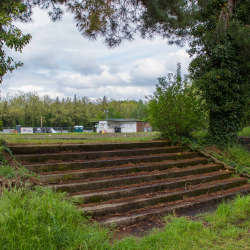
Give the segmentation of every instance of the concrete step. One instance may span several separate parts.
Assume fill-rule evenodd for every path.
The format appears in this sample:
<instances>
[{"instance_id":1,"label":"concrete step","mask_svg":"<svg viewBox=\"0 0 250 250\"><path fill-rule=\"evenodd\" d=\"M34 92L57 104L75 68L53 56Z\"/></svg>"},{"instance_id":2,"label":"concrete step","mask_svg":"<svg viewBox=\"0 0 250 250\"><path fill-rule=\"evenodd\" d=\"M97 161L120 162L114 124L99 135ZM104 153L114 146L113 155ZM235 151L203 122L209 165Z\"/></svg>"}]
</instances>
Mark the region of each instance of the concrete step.
<instances>
[{"instance_id":1,"label":"concrete step","mask_svg":"<svg viewBox=\"0 0 250 250\"><path fill-rule=\"evenodd\" d=\"M143 208L155 205L161 203L172 202L186 198L194 197L206 194L229 189L241 186L247 183L247 180L244 178L230 178L232 179L227 179L223 181L214 181L208 184L207 183L194 187L190 190L186 190L186 188L176 191L174 190L170 192L168 190L167 193L162 192L162 193L151 194L151 197L145 195L142 197L133 197L133 199L125 199L122 201L115 202L115 200L111 203L100 204L95 206L87 206L80 209L84 212L89 212L93 216L103 216L111 214L119 213L128 212L132 210Z\"/></svg>"},{"instance_id":2,"label":"concrete step","mask_svg":"<svg viewBox=\"0 0 250 250\"><path fill-rule=\"evenodd\" d=\"M185 151L188 148L179 146L174 146L176 147L162 147L143 149L120 150L104 151L84 152L70 153L36 154L28 154L15 155L16 159L24 164L27 163L36 163L50 161L61 161L84 160L94 160L102 158L117 157L126 157L144 155L156 154L169 153L176 153Z\"/></svg>"},{"instance_id":3,"label":"concrete step","mask_svg":"<svg viewBox=\"0 0 250 250\"><path fill-rule=\"evenodd\" d=\"M78 151L84 152L89 151L87 152L94 151L106 151L120 149L146 148L157 147L164 147L171 146L171 142L169 141L149 141L151 142L147 142L125 143L113 143L91 144L84 144L50 145L41 145L19 146L11 146L9 147L13 154L17 155L22 154L43 154L50 153L71 152L80 152Z\"/></svg>"},{"instance_id":4,"label":"concrete step","mask_svg":"<svg viewBox=\"0 0 250 250\"><path fill-rule=\"evenodd\" d=\"M107 201L113 199L117 199L139 195L146 193L153 192L158 188L154 186L146 185L145 186L141 186L122 188L113 188L110 190L104 189L106 190L98 190L89 192L85 192L80 194L71 194L78 200L80 204L85 203L85 204L94 202ZM146 177L144 180L148 180L144 182L150 182L157 180L175 178L187 176L192 175L198 175L210 173L223 169L223 167L219 165L213 164L208 164L201 166L190 167L183 169L172 169L165 172L158 173L151 175L145 175L139 176L143 178ZM139 184L144 183L141 179Z\"/></svg>"},{"instance_id":5,"label":"concrete step","mask_svg":"<svg viewBox=\"0 0 250 250\"><path fill-rule=\"evenodd\" d=\"M103 160L97 160L77 162L65 162L54 164L40 164L24 165L29 171L37 173L53 171L64 171L82 169L89 169L109 167L114 166L123 165L128 163L139 164L137 163L148 162L159 162L169 160L191 159L197 157L199 157L199 154L195 152L183 152L179 153L170 153L158 155L142 156L133 157L119 158L110 158Z\"/></svg>"},{"instance_id":6,"label":"concrete step","mask_svg":"<svg viewBox=\"0 0 250 250\"><path fill-rule=\"evenodd\" d=\"M111 216L104 217L104 218L100 217L97 221L108 226L114 225L115 226L134 224L144 220L153 216L163 216L169 213L182 213L201 208L207 206L211 206L219 203L225 200L234 198L238 194L246 195L250 193L250 184L239 187L233 188L228 190L220 191L215 193L203 195L196 197L188 198L175 202L158 205L152 207L148 207L145 209L140 209L131 211L123 214Z\"/></svg>"},{"instance_id":7,"label":"concrete step","mask_svg":"<svg viewBox=\"0 0 250 250\"><path fill-rule=\"evenodd\" d=\"M200 164L207 164L207 158L195 158L187 161L186 159L181 160L177 161L170 161L158 163L140 165L136 166L132 164L129 166L127 164L112 168L107 168L95 169L90 171L84 170L79 170L64 172L58 172L52 173L48 172L40 175L40 179L39 180L43 183L51 183L49 184L56 183L64 182L79 180L85 180L89 178L100 178L109 176L122 175L133 174L142 172L163 171L169 170L170 172L174 168L183 168L189 166L194 166ZM216 169L219 167L216 165Z\"/></svg>"},{"instance_id":8,"label":"concrete step","mask_svg":"<svg viewBox=\"0 0 250 250\"><path fill-rule=\"evenodd\" d=\"M113 187L111 188L117 187L135 184L141 184L141 189L145 193L156 192L168 189L172 189L179 188L186 185L187 183L193 185L201 183L228 178L233 174L233 172L227 171L218 171L220 172L215 172L207 174L201 175L187 176L189 177L174 178L168 181L164 180L156 181L154 184L145 182L142 185L140 177L134 178L130 177L126 178L120 177L109 179L104 179L93 181L71 183L61 184L56 184L51 186L54 190L71 193L75 193L85 191L103 189Z\"/></svg>"}]
</instances>

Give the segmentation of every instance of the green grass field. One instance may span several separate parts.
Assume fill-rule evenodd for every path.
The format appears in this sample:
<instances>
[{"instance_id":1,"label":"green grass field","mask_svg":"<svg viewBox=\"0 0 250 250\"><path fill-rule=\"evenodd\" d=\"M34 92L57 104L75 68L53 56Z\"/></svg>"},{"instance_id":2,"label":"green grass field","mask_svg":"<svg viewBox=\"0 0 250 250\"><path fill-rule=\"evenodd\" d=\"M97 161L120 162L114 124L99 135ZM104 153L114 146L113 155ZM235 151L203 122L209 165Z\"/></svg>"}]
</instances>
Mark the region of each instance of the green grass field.
<instances>
[{"instance_id":1,"label":"green grass field","mask_svg":"<svg viewBox=\"0 0 250 250\"><path fill-rule=\"evenodd\" d=\"M207 130L201 130L192 134L195 137L206 138L209 134ZM250 127L247 127L242 130L243 131L238 132L238 136L246 137L250 137Z\"/></svg>"},{"instance_id":2,"label":"green grass field","mask_svg":"<svg viewBox=\"0 0 250 250\"><path fill-rule=\"evenodd\" d=\"M81 133L73 133L51 134L5 134L0 137L7 141L8 145L18 145L41 144L66 144L73 143L77 144L90 143L104 143L127 142L133 142L148 141L152 139L157 136L157 132L145 133L108 133L104 134L94 133Z\"/></svg>"},{"instance_id":3,"label":"green grass field","mask_svg":"<svg viewBox=\"0 0 250 250\"><path fill-rule=\"evenodd\" d=\"M247 127L245 128L241 131L238 133L238 136L246 137L250 137L250 127Z\"/></svg>"}]
</instances>

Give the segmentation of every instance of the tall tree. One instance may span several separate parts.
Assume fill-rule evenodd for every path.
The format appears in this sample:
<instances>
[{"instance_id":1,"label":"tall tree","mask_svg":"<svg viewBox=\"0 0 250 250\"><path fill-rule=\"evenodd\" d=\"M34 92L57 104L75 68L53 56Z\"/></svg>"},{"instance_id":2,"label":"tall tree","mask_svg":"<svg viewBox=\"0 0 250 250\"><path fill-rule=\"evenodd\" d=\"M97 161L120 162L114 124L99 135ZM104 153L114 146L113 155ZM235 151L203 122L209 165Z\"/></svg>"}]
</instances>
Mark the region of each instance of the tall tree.
<instances>
[{"instance_id":1,"label":"tall tree","mask_svg":"<svg viewBox=\"0 0 250 250\"><path fill-rule=\"evenodd\" d=\"M250 20L249 16L250 6L250 2L247 0L236 1L236 0L214 0L210 1L202 1L197 12L197 16L198 24L190 30L193 39L190 43L191 48L189 52L191 56L197 56L191 63L190 68L191 76L201 91L201 94L206 101L206 105L209 112L209 129L212 141L225 145L235 142L237 133L244 126L247 104L249 99L250 81L250 63L249 59L250 47Z\"/></svg>"}]
</instances>

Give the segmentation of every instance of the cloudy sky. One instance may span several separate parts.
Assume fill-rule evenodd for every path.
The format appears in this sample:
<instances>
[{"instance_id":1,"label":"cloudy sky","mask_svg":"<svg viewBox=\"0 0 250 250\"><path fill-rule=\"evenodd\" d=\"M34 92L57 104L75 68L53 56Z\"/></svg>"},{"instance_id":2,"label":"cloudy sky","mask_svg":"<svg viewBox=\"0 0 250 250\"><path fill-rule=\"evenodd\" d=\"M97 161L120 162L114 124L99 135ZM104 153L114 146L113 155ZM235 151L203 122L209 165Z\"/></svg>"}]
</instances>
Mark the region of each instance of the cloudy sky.
<instances>
[{"instance_id":1,"label":"cloudy sky","mask_svg":"<svg viewBox=\"0 0 250 250\"><path fill-rule=\"evenodd\" d=\"M32 35L32 41L24 48L23 53L18 53L8 50L7 54L12 56L16 61L21 60L24 64L24 66L15 71L4 76L4 80L1 88L3 97L8 93L12 95L19 91L27 92L31 91L35 91L40 95L48 94L52 97L73 97L75 93L78 97L86 96L92 98L96 98L105 96L116 99L144 99L144 96L150 94L155 90L156 78L165 76L170 72L175 72L177 62L182 63L182 72L187 74L187 69L190 59L186 52L185 48L167 45L167 41L158 37L151 41L142 39L138 36L134 42L125 42L120 47L113 49L106 48L101 39L94 42L88 40L80 35L73 20L72 14L64 13L62 20L54 23L50 21L46 11L35 9L33 16L34 22L27 24L16 23L16 25L22 30L24 34L29 33Z\"/></svg>"}]
</instances>

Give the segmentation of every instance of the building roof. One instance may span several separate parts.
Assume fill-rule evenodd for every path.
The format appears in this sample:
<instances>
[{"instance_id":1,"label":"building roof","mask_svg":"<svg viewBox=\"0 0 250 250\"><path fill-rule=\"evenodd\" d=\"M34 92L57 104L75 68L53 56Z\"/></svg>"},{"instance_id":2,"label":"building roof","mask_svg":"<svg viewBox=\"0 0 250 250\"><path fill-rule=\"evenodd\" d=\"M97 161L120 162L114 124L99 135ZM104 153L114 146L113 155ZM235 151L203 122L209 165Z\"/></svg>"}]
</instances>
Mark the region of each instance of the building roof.
<instances>
[{"instance_id":1,"label":"building roof","mask_svg":"<svg viewBox=\"0 0 250 250\"><path fill-rule=\"evenodd\" d=\"M105 118L107 119L96 121L92 121L95 122L104 121L108 121L123 122L144 122L141 120L136 120L136 118L124 118L120 119L116 118L107 118L109 119Z\"/></svg>"},{"instance_id":2,"label":"building roof","mask_svg":"<svg viewBox=\"0 0 250 250\"><path fill-rule=\"evenodd\" d=\"M120 122L124 121L128 122L129 121L139 121L135 119L137 118L124 118L120 119L116 118L108 118L104 120L107 121L116 121Z\"/></svg>"}]
</instances>

